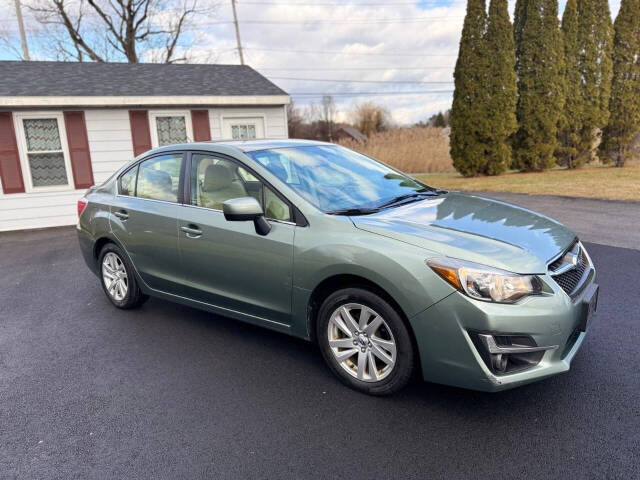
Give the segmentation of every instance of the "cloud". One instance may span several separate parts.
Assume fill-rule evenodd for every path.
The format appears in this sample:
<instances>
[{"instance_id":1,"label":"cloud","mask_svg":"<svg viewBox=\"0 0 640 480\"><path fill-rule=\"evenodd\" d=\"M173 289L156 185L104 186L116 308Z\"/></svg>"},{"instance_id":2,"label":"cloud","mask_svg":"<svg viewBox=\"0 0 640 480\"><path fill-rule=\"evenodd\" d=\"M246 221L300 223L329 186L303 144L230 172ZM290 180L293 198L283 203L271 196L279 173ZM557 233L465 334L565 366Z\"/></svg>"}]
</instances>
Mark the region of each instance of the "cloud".
<instances>
[{"instance_id":1,"label":"cloud","mask_svg":"<svg viewBox=\"0 0 640 480\"><path fill-rule=\"evenodd\" d=\"M407 124L416 122L450 106L453 93L435 93L352 96L369 93L395 93L411 91L452 91L453 72L466 6L465 0L361 0L345 2L333 0L238 0L237 5L242 41L245 51L245 61L292 94L295 102L301 106L320 99L295 94L301 93L334 94L340 118L345 118L355 104L369 99L389 109L396 123ZM239 63L230 1L220 1L214 14L200 17L189 27L181 41L181 49L188 52L192 61L216 63ZM3 26L15 26L15 13L11 2L0 2ZM610 4L613 16L617 14L620 0L612 0ZM344 80L344 83L321 81L304 81L303 78ZM374 83L385 81L446 82L442 83ZM0 50L0 58L11 58L11 52ZM516 0L509 0L509 7L512 14ZM560 12L564 7L564 0L560 4Z\"/></svg>"},{"instance_id":2,"label":"cloud","mask_svg":"<svg viewBox=\"0 0 640 480\"><path fill-rule=\"evenodd\" d=\"M353 4L327 5L339 3L334 0L319 0L310 6L291 6L298 1L270 0L281 4L258 5L238 2L238 12L242 42L245 49L245 61L294 96L294 102L303 105L320 99L294 95L298 93L333 93L342 116L357 103L370 99L388 108L398 123L411 123L423 119L439 109L447 109L451 101L451 93L374 96L347 96L343 94L380 93L394 93L406 91L440 91L453 89L453 72L466 3L427 0L420 4L385 0L371 0L369 4L388 4L368 7ZM218 63L237 63L237 55L233 25L202 22L199 26L202 44L210 44L211 48L203 48L196 54L206 58L206 52L215 50ZM296 80L288 78L345 80L345 83ZM231 11L223 6L218 13L220 19L231 17ZM385 84L380 81L423 82L444 82ZM364 83L352 83L348 80L357 80ZM254 21L280 23L250 23Z\"/></svg>"}]
</instances>

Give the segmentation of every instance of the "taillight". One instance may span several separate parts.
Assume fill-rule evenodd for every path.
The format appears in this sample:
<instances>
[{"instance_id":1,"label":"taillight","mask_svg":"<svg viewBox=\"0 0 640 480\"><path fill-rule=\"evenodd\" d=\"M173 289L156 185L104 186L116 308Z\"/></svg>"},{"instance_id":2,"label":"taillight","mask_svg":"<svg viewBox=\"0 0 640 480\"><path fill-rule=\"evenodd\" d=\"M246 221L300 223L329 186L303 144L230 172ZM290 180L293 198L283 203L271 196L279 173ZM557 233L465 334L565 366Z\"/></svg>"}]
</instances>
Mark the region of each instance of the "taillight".
<instances>
[{"instance_id":1,"label":"taillight","mask_svg":"<svg viewBox=\"0 0 640 480\"><path fill-rule=\"evenodd\" d=\"M88 203L88 201L87 199L83 197L84 198L79 199L77 203L77 210L78 216L79 218L86 207Z\"/></svg>"}]
</instances>

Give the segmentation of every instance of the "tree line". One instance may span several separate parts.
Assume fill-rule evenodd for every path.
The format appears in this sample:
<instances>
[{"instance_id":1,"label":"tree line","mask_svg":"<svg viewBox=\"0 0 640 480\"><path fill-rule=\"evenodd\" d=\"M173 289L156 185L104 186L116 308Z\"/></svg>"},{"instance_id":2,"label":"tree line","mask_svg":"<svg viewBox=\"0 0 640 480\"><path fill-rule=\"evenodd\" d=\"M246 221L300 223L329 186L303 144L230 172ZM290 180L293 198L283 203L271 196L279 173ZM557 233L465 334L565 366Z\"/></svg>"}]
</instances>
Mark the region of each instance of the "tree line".
<instances>
[{"instance_id":1,"label":"tree line","mask_svg":"<svg viewBox=\"0 0 640 480\"><path fill-rule=\"evenodd\" d=\"M451 114L451 155L456 169L465 176L501 174L510 168L526 171L544 170L558 164L574 169L597 157L604 163L613 163L620 168L631 157L634 138L640 133L640 0L622 0L618 17L613 25L607 0L568 0L561 21L558 20L558 0L517 0L512 25L507 8L507 0L490 0L488 12L484 0L468 0L457 62L454 73L455 89Z\"/></svg>"},{"instance_id":2,"label":"tree line","mask_svg":"<svg viewBox=\"0 0 640 480\"><path fill-rule=\"evenodd\" d=\"M319 102L300 107L292 101L287 107L288 134L290 138L315 139L325 141L336 141L336 133L341 126L351 126L367 137L375 133L385 131L394 127L393 121L390 112L385 108L369 100L362 103L353 105L343 116L345 121L337 121L338 110L332 95L325 95Z\"/></svg>"}]
</instances>

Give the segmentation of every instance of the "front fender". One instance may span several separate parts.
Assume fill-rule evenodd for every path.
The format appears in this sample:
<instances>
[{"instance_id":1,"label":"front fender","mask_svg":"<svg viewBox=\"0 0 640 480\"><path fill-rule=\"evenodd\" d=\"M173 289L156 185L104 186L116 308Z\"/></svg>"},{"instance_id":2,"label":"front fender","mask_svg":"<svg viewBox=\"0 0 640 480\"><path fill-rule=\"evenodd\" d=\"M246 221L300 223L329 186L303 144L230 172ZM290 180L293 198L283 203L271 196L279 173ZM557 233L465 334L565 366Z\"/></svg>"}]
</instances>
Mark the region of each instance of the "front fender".
<instances>
[{"instance_id":1,"label":"front fender","mask_svg":"<svg viewBox=\"0 0 640 480\"><path fill-rule=\"evenodd\" d=\"M293 313L292 317L294 330L302 332L307 330L306 319L310 297L314 289L325 280L336 275L352 275L361 277L377 285L389 294L398 304L407 318L414 316L453 292L453 288L436 275L425 263L425 259L432 255L427 250L392 239L357 229L351 224L346 224L341 228L318 235L314 230L306 228L296 232L293 283L294 288ZM349 238L349 243L343 242L346 234Z\"/></svg>"}]
</instances>

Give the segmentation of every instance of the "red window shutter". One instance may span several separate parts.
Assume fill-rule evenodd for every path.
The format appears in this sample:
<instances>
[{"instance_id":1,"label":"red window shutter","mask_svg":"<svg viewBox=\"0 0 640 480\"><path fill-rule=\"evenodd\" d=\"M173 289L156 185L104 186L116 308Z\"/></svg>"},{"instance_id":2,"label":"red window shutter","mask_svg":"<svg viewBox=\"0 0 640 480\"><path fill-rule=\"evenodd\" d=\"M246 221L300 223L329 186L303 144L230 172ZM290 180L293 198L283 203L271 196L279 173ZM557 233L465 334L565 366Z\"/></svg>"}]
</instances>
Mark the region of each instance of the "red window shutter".
<instances>
[{"instance_id":1,"label":"red window shutter","mask_svg":"<svg viewBox=\"0 0 640 480\"><path fill-rule=\"evenodd\" d=\"M2 185L3 192L6 194L25 192L19 155L13 123L12 112L0 112L0 178Z\"/></svg>"},{"instance_id":2,"label":"red window shutter","mask_svg":"<svg viewBox=\"0 0 640 480\"><path fill-rule=\"evenodd\" d=\"M92 187L94 183L90 153L84 113L83 111L64 111L65 126L69 150L71 165L76 189L82 189Z\"/></svg>"},{"instance_id":3,"label":"red window shutter","mask_svg":"<svg viewBox=\"0 0 640 480\"><path fill-rule=\"evenodd\" d=\"M191 115L194 139L193 140L197 142L202 141L210 141L211 139L209 118L209 114L208 110L191 110Z\"/></svg>"},{"instance_id":4,"label":"red window shutter","mask_svg":"<svg viewBox=\"0 0 640 480\"><path fill-rule=\"evenodd\" d=\"M134 155L137 156L151 149L151 141L148 116L148 112L145 110L130 110L129 113L133 147Z\"/></svg>"}]
</instances>

